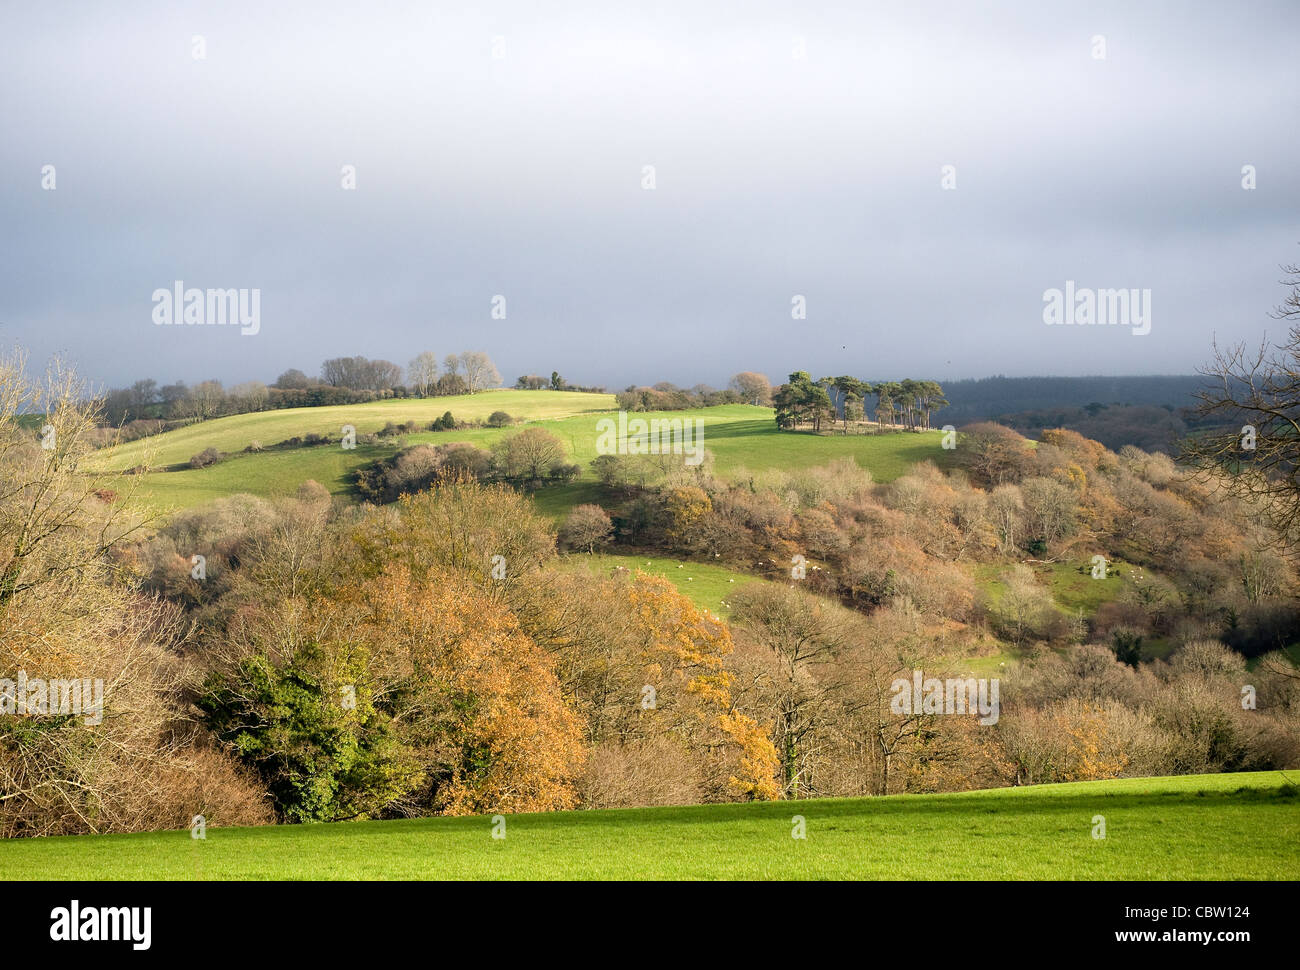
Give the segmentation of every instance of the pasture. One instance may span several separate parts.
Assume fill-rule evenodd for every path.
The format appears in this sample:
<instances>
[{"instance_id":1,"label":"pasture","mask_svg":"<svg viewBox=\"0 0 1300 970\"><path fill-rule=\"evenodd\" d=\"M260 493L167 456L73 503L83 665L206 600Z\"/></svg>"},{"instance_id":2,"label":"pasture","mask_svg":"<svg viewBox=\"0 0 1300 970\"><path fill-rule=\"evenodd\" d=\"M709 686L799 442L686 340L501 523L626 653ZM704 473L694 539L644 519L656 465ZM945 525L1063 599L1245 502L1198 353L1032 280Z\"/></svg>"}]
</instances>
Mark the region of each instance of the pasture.
<instances>
[{"instance_id":1,"label":"pasture","mask_svg":"<svg viewBox=\"0 0 1300 970\"><path fill-rule=\"evenodd\" d=\"M503 826L484 816L223 829L209 826L202 841L185 831L10 840L1 847L7 878L218 880L313 879L804 879L973 880L1081 879L1086 880L1294 879L1300 861L1300 795L1280 772L1260 772L1091 782L930 795L548 813L505 817ZM1098 815L1105 818L1105 838L1094 838ZM795 838L797 816L803 817L805 838Z\"/></svg>"}]
</instances>

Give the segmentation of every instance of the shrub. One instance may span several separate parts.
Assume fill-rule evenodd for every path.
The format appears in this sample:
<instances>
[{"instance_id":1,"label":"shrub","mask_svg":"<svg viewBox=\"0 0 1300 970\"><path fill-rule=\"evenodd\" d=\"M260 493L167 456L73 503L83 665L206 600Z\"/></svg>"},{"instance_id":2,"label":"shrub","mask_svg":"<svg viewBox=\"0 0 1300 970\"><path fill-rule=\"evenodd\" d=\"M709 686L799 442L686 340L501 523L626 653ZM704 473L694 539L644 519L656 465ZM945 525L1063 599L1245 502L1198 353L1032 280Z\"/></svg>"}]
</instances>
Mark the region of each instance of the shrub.
<instances>
[{"instance_id":1,"label":"shrub","mask_svg":"<svg viewBox=\"0 0 1300 970\"><path fill-rule=\"evenodd\" d=\"M491 457L490 453L467 442L458 442L438 446L437 450L441 460L440 477L445 480L454 478L480 480L489 479L491 470Z\"/></svg>"},{"instance_id":2,"label":"shrub","mask_svg":"<svg viewBox=\"0 0 1300 970\"><path fill-rule=\"evenodd\" d=\"M548 478L553 481L557 482L566 483L571 482L577 479L581 472L581 467L576 464L565 464L561 463L553 466L548 473Z\"/></svg>"},{"instance_id":3,"label":"shrub","mask_svg":"<svg viewBox=\"0 0 1300 970\"><path fill-rule=\"evenodd\" d=\"M380 438L394 437L400 435L412 433L418 430L417 425L413 422L396 423L389 421L385 425L377 434Z\"/></svg>"},{"instance_id":4,"label":"shrub","mask_svg":"<svg viewBox=\"0 0 1300 970\"><path fill-rule=\"evenodd\" d=\"M491 414L487 420L488 426L496 428L505 427L513 423L514 419L507 413L503 411L496 411Z\"/></svg>"},{"instance_id":5,"label":"shrub","mask_svg":"<svg viewBox=\"0 0 1300 970\"><path fill-rule=\"evenodd\" d=\"M199 469L214 465L222 461L225 456L215 448L209 447L190 458L189 462L190 468Z\"/></svg>"}]
</instances>

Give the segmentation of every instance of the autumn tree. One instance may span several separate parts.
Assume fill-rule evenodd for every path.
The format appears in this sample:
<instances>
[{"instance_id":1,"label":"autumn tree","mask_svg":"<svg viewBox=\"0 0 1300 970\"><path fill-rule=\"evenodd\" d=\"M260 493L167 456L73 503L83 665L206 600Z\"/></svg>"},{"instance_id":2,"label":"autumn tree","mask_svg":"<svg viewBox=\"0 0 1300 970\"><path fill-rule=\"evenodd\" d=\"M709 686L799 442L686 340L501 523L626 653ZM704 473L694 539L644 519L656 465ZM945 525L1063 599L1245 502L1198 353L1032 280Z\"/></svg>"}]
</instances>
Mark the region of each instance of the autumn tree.
<instances>
[{"instance_id":1,"label":"autumn tree","mask_svg":"<svg viewBox=\"0 0 1300 970\"><path fill-rule=\"evenodd\" d=\"M1026 441L1012 430L991 422L980 422L962 428L957 442L956 457L959 465L969 473L974 484L987 488L1018 482L1029 466L1030 458Z\"/></svg>"},{"instance_id":2,"label":"autumn tree","mask_svg":"<svg viewBox=\"0 0 1300 970\"><path fill-rule=\"evenodd\" d=\"M403 742L414 749L427 774L430 806L446 814L547 811L575 807L574 781L585 760L581 721L564 702L556 675L554 658L523 632L510 610L487 599L469 577L447 576L434 586L415 580L404 566L388 570L364 589L363 601L369 612L366 636L391 665L386 675L398 674L385 701L401 717Z\"/></svg>"},{"instance_id":3,"label":"autumn tree","mask_svg":"<svg viewBox=\"0 0 1300 970\"><path fill-rule=\"evenodd\" d=\"M664 535L671 547L688 550L698 544L698 526L712 508L710 497L703 489L693 486L683 486L670 489L664 497L663 512L663 523Z\"/></svg>"}]
</instances>

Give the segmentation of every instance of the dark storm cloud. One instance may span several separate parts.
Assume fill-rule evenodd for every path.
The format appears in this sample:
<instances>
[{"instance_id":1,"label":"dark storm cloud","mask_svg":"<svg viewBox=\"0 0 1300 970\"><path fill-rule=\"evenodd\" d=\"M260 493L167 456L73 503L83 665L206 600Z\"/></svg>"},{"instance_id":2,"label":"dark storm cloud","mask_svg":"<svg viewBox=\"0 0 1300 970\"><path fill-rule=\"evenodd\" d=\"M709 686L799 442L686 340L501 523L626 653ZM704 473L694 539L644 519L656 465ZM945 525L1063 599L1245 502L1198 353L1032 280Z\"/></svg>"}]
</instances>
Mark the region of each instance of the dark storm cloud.
<instances>
[{"instance_id":1,"label":"dark storm cloud","mask_svg":"<svg viewBox=\"0 0 1300 970\"><path fill-rule=\"evenodd\" d=\"M529 3L467 11L424 4L9 5L0 14L0 205L4 220L0 340L22 342L38 357L62 350L98 381L271 378L291 365L313 372L323 357L359 353L405 362L419 350L487 349L506 376L557 369L579 382L721 382L738 369L896 376L1188 372L1207 357L1211 338L1258 340L1279 297L1277 262L1300 258L1296 23L1287 5L1091 4L1076 12L1045 11L1031 2L979 12L972 5L740 4L704 12L692 3L634 15L595 5ZM150 293L179 279L192 286L261 288L261 331L153 326ZM1042 321L1042 292L1072 279L1084 287L1152 290L1151 334L1101 327L1049 328ZM492 295L507 296L507 320L489 319ZM792 295L807 296L808 320L790 319ZM340 189L342 165L357 166L357 190ZM57 166L57 190L41 190L41 167ZM957 189L939 188L944 164L956 165ZM1256 166L1258 189L1242 190L1241 167ZM655 165L657 188L642 190L642 166ZM206 59L190 56L194 34L206 41ZM1105 37L1106 60L1093 59L1093 36Z\"/></svg>"}]
</instances>

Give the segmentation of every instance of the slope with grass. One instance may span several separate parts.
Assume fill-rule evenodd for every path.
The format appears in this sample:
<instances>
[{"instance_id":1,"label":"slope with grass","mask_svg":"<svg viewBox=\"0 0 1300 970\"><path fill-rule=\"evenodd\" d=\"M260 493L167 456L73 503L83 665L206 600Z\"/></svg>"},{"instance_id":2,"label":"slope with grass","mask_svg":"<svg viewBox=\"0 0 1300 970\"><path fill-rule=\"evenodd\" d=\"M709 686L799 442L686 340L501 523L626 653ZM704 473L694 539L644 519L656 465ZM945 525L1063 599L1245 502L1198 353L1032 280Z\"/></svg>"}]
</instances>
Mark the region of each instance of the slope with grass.
<instances>
[{"instance_id":1,"label":"slope with grass","mask_svg":"<svg viewBox=\"0 0 1300 970\"><path fill-rule=\"evenodd\" d=\"M1104 577L1093 578L1090 558L1047 563L1035 563L1030 567L1051 596L1056 609L1065 615L1092 618L1103 605L1136 595L1136 584L1146 581L1161 581L1160 575L1154 570L1117 559L1108 560ZM1010 564L977 564L972 567L979 593L987 604L994 607L1001 603L1006 587L1005 577L1011 568ZM1148 638L1142 643L1141 654L1143 660L1164 659L1175 645L1171 638ZM1019 652L1014 650L976 661L973 669L982 674L986 674L1012 660L1021 659Z\"/></svg>"},{"instance_id":2,"label":"slope with grass","mask_svg":"<svg viewBox=\"0 0 1300 970\"><path fill-rule=\"evenodd\" d=\"M205 840L191 839L188 831L8 841L1 849L7 878L130 879L810 879L1086 879L1091 880L1294 879L1300 862L1300 794L1279 772L1079 783L951 794L540 814L508 817L503 839L492 838L493 820L477 817L234 829L208 828ZM805 818L806 839L792 838L794 815ZM1093 838L1096 815L1105 816L1106 838Z\"/></svg>"},{"instance_id":3,"label":"slope with grass","mask_svg":"<svg viewBox=\"0 0 1300 970\"><path fill-rule=\"evenodd\" d=\"M725 566L704 562L664 558L657 552L643 555L600 553L590 556L580 553L570 554L561 560L562 568L606 574L619 567L666 578L697 607L725 619L730 616L729 596L736 590L749 583L766 581Z\"/></svg>"},{"instance_id":4,"label":"slope with grass","mask_svg":"<svg viewBox=\"0 0 1300 970\"><path fill-rule=\"evenodd\" d=\"M339 438L343 425L353 425L359 434L378 431L388 423L415 422L424 427L449 410L458 420L481 421L497 410L531 420L565 417L586 411L607 410L614 406L614 395L576 392L500 390L457 396L394 399L361 404L274 410L229 416L196 423L159 435L131 442L112 451L108 467L123 470L146 462L152 467L165 467L185 463L193 455L209 447L225 452L240 452L255 440L267 447L294 437L314 433Z\"/></svg>"},{"instance_id":5,"label":"slope with grass","mask_svg":"<svg viewBox=\"0 0 1300 970\"><path fill-rule=\"evenodd\" d=\"M157 470L147 475L139 494L146 504L157 510L184 508L240 492L269 497L292 494L304 480L314 479L338 496L350 494L350 477L355 468L414 444L468 442L484 448L524 424L541 426L563 440L569 460L582 468L581 478L570 485L544 488L537 495L542 512L556 519L580 502L595 500L599 487L588 464L597 457L598 421L612 415L613 396L550 391L489 391L470 396L376 402L357 406L295 409L219 418L122 446L104 455L105 468L123 469L146 463ZM703 445L715 458L715 472L724 477L769 469L809 467L851 456L879 481L891 481L920 460L946 461L939 432L841 436L779 431L769 409L742 404L679 412L657 412L639 417L704 421ZM419 422L423 427L449 409L458 420L480 420L501 409L522 422L511 429L481 427L441 432L423 431L345 451L337 441L343 424L353 424L359 434L380 429L387 423ZM330 434L335 444L244 454L243 449L256 440L265 448L308 433ZM224 462L197 470L184 466L190 457L211 446L230 455Z\"/></svg>"}]
</instances>

